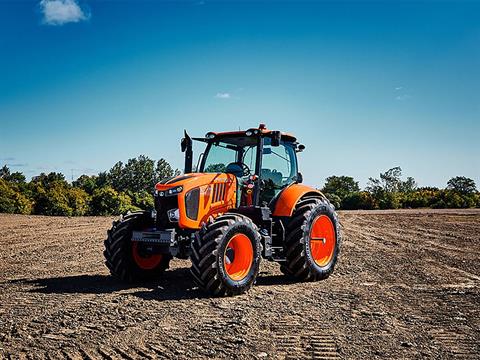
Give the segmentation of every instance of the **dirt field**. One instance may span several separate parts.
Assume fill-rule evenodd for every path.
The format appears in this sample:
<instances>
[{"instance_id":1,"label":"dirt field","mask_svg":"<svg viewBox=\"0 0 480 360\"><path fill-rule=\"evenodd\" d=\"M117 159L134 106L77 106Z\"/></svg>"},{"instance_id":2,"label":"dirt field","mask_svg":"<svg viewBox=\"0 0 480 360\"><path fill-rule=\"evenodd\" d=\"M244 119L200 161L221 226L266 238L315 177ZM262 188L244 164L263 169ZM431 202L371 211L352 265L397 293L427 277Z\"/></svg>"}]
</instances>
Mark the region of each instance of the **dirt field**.
<instances>
[{"instance_id":1,"label":"dirt field","mask_svg":"<svg viewBox=\"0 0 480 360\"><path fill-rule=\"evenodd\" d=\"M0 215L0 358L134 359L139 358L329 358L367 359L372 358L480 358L480 210L460 211L343 212L340 216L345 240L339 262L333 277L319 283L289 283L281 274L276 264L263 261L257 285L246 295L233 298L208 299L192 285L187 261L174 261L171 269L158 282L130 288L112 279L103 264L103 240L112 218L65 218Z\"/></svg>"}]
</instances>

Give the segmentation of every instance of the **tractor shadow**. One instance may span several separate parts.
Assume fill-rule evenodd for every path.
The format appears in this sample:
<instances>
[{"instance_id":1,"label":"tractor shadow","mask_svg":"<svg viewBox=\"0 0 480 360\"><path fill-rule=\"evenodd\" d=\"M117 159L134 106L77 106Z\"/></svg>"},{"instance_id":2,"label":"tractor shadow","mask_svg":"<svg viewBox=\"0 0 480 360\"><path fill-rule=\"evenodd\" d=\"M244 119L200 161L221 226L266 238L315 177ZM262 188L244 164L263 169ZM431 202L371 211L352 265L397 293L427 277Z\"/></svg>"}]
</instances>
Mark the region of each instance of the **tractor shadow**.
<instances>
[{"instance_id":1,"label":"tractor shadow","mask_svg":"<svg viewBox=\"0 0 480 360\"><path fill-rule=\"evenodd\" d=\"M292 278L288 276L282 274L280 275L269 275L260 273L256 281L254 286L281 286L288 285L292 284L296 282L295 279Z\"/></svg>"},{"instance_id":2,"label":"tractor shadow","mask_svg":"<svg viewBox=\"0 0 480 360\"><path fill-rule=\"evenodd\" d=\"M9 283L14 283L32 286L35 288L27 290L30 292L46 294L109 294L118 293L119 296L126 295L136 296L145 300L176 300L200 298L205 296L195 285L192 280L188 269L179 268L166 271L160 280L151 281L132 284L125 283L118 280L109 275L92 274L88 274L47 278L41 278L29 280L22 279L9 281Z\"/></svg>"},{"instance_id":3,"label":"tractor shadow","mask_svg":"<svg viewBox=\"0 0 480 360\"><path fill-rule=\"evenodd\" d=\"M183 300L204 298L208 296L198 288L194 283L188 269L184 268L176 268L165 272L161 278L157 280L133 284L124 283L116 279L109 275L93 274L87 274L46 278L41 278L29 280L24 279L12 280L8 283L34 286L28 292L47 294L112 294L117 293L118 296L128 295L137 297L146 300L154 300L158 301L171 300ZM293 282L288 277L281 275L274 275L260 274L254 286L279 286L291 284Z\"/></svg>"}]
</instances>

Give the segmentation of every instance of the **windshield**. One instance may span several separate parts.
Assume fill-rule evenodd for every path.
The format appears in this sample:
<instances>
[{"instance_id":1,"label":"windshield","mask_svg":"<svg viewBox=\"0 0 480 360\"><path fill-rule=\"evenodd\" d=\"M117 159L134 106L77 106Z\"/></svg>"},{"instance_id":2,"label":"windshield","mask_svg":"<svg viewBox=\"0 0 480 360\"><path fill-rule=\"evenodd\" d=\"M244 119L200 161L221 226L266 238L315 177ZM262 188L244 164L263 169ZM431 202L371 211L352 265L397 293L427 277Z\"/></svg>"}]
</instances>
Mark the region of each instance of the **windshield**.
<instances>
[{"instance_id":1,"label":"windshield","mask_svg":"<svg viewBox=\"0 0 480 360\"><path fill-rule=\"evenodd\" d=\"M208 145L203 163L200 170L203 172L216 173L230 172L235 174L238 176L244 176L255 173L255 164L257 144L257 138L253 137L225 137L219 141L213 142Z\"/></svg>"},{"instance_id":2,"label":"windshield","mask_svg":"<svg viewBox=\"0 0 480 360\"><path fill-rule=\"evenodd\" d=\"M203 172L212 173L224 173L228 164L236 162L237 156L237 151L233 149L229 148L223 143L218 143L211 145L209 150L205 159Z\"/></svg>"}]
</instances>

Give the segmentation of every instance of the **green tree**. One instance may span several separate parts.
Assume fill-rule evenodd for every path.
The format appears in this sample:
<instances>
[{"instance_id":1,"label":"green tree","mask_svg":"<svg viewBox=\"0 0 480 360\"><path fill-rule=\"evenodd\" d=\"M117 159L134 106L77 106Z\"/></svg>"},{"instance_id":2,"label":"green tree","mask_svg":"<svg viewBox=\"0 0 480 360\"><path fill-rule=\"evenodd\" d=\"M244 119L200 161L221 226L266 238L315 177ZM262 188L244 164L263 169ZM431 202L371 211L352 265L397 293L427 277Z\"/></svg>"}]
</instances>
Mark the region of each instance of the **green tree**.
<instances>
[{"instance_id":1,"label":"green tree","mask_svg":"<svg viewBox=\"0 0 480 360\"><path fill-rule=\"evenodd\" d=\"M407 208L424 208L431 207L439 200L441 191L437 188L429 187L422 187L424 188L419 188L414 191L408 192L404 194L402 201L402 207Z\"/></svg>"},{"instance_id":2,"label":"green tree","mask_svg":"<svg viewBox=\"0 0 480 360\"><path fill-rule=\"evenodd\" d=\"M48 188L53 185L56 184L60 183L65 186L69 185L68 184L63 174L55 172L51 172L48 174L42 173L32 179L32 183L34 183L41 184L44 188Z\"/></svg>"},{"instance_id":3,"label":"green tree","mask_svg":"<svg viewBox=\"0 0 480 360\"><path fill-rule=\"evenodd\" d=\"M322 192L331 194L335 194L337 196L342 200L346 196L351 193L360 191L358 183L352 177L346 176L331 176L326 178L326 182L322 190Z\"/></svg>"},{"instance_id":4,"label":"green tree","mask_svg":"<svg viewBox=\"0 0 480 360\"><path fill-rule=\"evenodd\" d=\"M21 184L25 183L26 179L24 175L20 172L15 172L11 173L9 168L5 164L0 170L0 178L13 183Z\"/></svg>"},{"instance_id":5,"label":"green tree","mask_svg":"<svg viewBox=\"0 0 480 360\"><path fill-rule=\"evenodd\" d=\"M0 170L0 178L3 179L4 179L10 175L10 170L7 165L4 165Z\"/></svg>"},{"instance_id":6,"label":"green tree","mask_svg":"<svg viewBox=\"0 0 480 360\"><path fill-rule=\"evenodd\" d=\"M175 176L179 175L179 173L178 169L174 170L171 166L165 159L162 158L157 161L155 169L155 177L154 182L157 183L165 179Z\"/></svg>"},{"instance_id":7,"label":"green tree","mask_svg":"<svg viewBox=\"0 0 480 360\"><path fill-rule=\"evenodd\" d=\"M107 186L111 186L111 185L110 179L108 173L104 171L105 172L100 172L96 178L96 188L101 188Z\"/></svg>"},{"instance_id":8,"label":"green tree","mask_svg":"<svg viewBox=\"0 0 480 360\"><path fill-rule=\"evenodd\" d=\"M70 206L68 186L60 181L53 181L46 187L43 186L42 182L38 182L34 192L35 196L35 204L34 208L35 214L49 215L54 216L72 216L74 212L73 208Z\"/></svg>"},{"instance_id":9,"label":"green tree","mask_svg":"<svg viewBox=\"0 0 480 360\"><path fill-rule=\"evenodd\" d=\"M93 175L91 176L85 175L81 175L79 178L72 183L73 187L79 188L83 190L90 195L92 195L94 191L98 186L97 187L98 176Z\"/></svg>"},{"instance_id":10,"label":"green tree","mask_svg":"<svg viewBox=\"0 0 480 360\"><path fill-rule=\"evenodd\" d=\"M30 199L29 199L21 193L16 185L9 182L0 177L0 213L9 213L30 214L32 211L32 203Z\"/></svg>"},{"instance_id":11,"label":"green tree","mask_svg":"<svg viewBox=\"0 0 480 360\"><path fill-rule=\"evenodd\" d=\"M364 191L354 192L349 194L343 199L342 204L342 209L353 210L360 209L369 210L377 208L376 200L371 193Z\"/></svg>"},{"instance_id":12,"label":"green tree","mask_svg":"<svg viewBox=\"0 0 480 360\"><path fill-rule=\"evenodd\" d=\"M152 192L155 184L165 178L171 177L179 173L178 171L174 171L168 163L164 159L160 159L157 163L146 156L141 155L137 158L129 159L126 164L118 162L111 168L108 174L109 181L114 189L118 191L125 191L129 190L133 192L139 192L143 191Z\"/></svg>"},{"instance_id":13,"label":"green tree","mask_svg":"<svg viewBox=\"0 0 480 360\"><path fill-rule=\"evenodd\" d=\"M337 209L339 209L341 206L341 198L335 194L329 193L324 193L325 196L333 206Z\"/></svg>"},{"instance_id":14,"label":"green tree","mask_svg":"<svg viewBox=\"0 0 480 360\"><path fill-rule=\"evenodd\" d=\"M132 201L132 205L143 210L147 210L155 208L154 207L154 198L151 192L144 191L138 192L133 192L127 191L127 193L131 199Z\"/></svg>"},{"instance_id":15,"label":"green tree","mask_svg":"<svg viewBox=\"0 0 480 360\"><path fill-rule=\"evenodd\" d=\"M133 203L130 198L126 193L120 192L120 193L111 187L108 186L95 190L90 203L90 211L92 215L119 215L125 213L129 211L134 211L139 209L131 204Z\"/></svg>"},{"instance_id":16,"label":"green tree","mask_svg":"<svg viewBox=\"0 0 480 360\"><path fill-rule=\"evenodd\" d=\"M72 216L74 212L73 208L70 206L69 195L70 186L62 173L52 172L48 174L42 173L32 179L28 186L28 193L34 201L34 213L37 214L57 216Z\"/></svg>"},{"instance_id":17,"label":"green tree","mask_svg":"<svg viewBox=\"0 0 480 360\"><path fill-rule=\"evenodd\" d=\"M415 191L417 188L417 184L414 178L412 177L407 177L406 181L400 181L398 188L398 191L404 193L409 193Z\"/></svg>"},{"instance_id":18,"label":"green tree","mask_svg":"<svg viewBox=\"0 0 480 360\"><path fill-rule=\"evenodd\" d=\"M471 194L475 193L477 190L474 180L463 176L458 176L451 178L447 183L447 189L452 190L464 195Z\"/></svg>"},{"instance_id":19,"label":"green tree","mask_svg":"<svg viewBox=\"0 0 480 360\"><path fill-rule=\"evenodd\" d=\"M72 210L72 215L77 216L81 216L86 215L89 209L89 201L90 199L88 194L85 190L78 188L73 187L73 188L68 189L67 196L69 206Z\"/></svg>"},{"instance_id":20,"label":"green tree","mask_svg":"<svg viewBox=\"0 0 480 360\"><path fill-rule=\"evenodd\" d=\"M398 208L402 205L403 195L406 192L411 192L415 190L417 186L415 180L410 176L406 181L402 181L401 177L402 175L402 171L400 167L394 167L380 174L380 178L369 178L369 181L367 185L367 191L371 193L375 199L377 204L380 209L394 209Z\"/></svg>"}]
</instances>

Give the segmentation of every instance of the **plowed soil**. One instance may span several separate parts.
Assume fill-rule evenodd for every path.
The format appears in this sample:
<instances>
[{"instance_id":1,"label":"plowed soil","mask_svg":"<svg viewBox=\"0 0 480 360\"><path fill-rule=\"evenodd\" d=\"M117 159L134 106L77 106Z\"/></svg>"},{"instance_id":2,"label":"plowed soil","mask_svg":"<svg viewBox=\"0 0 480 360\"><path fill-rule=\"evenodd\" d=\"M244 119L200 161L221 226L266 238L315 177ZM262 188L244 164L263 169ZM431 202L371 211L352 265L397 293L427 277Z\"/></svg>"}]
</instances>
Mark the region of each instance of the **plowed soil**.
<instances>
[{"instance_id":1,"label":"plowed soil","mask_svg":"<svg viewBox=\"0 0 480 360\"><path fill-rule=\"evenodd\" d=\"M134 359L139 358L326 358L331 359L410 358L480 358L480 210L452 211L423 211L345 212L340 213L344 237L343 248L335 272L329 279L315 283L292 283L282 276L277 264L263 261L257 283L248 294L232 298L206 298L194 285L188 273L189 261L175 260L163 278L156 282L134 286L122 284L111 278L103 264L103 241L112 219L99 217L72 218L0 215L0 358Z\"/></svg>"}]
</instances>

